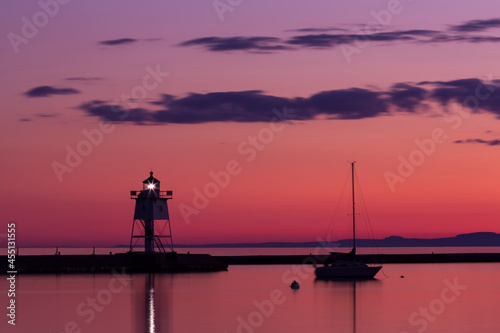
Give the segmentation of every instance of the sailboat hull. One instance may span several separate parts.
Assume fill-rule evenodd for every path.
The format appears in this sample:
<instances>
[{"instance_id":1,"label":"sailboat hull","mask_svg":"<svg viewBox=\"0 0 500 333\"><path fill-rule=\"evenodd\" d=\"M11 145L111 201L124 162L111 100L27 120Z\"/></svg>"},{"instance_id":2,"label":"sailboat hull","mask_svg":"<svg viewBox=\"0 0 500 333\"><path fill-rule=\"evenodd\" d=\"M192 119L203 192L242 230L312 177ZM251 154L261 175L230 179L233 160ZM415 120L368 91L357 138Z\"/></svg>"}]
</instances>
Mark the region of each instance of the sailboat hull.
<instances>
[{"instance_id":1,"label":"sailboat hull","mask_svg":"<svg viewBox=\"0 0 500 333\"><path fill-rule=\"evenodd\" d=\"M317 267L315 271L316 277L321 278L354 278L369 279L374 278L379 271L382 267L380 266L375 266L371 267L361 263L354 265L336 265L321 267Z\"/></svg>"}]
</instances>

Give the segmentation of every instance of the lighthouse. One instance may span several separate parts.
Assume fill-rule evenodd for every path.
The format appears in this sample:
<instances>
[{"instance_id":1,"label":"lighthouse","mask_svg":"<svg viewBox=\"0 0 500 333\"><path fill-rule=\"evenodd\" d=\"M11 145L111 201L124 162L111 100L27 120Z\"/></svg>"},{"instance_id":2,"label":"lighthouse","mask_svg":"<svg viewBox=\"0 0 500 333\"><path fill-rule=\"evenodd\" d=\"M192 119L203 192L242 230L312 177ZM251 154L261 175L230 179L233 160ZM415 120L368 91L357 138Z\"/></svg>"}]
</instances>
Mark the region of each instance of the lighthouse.
<instances>
[{"instance_id":1,"label":"lighthouse","mask_svg":"<svg viewBox=\"0 0 500 333\"><path fill-rule=\"evenodd\" d=\"M137 245L144 242L144 253L154 253L156 248L160 252L174 252L167 201L172 198L172 191L160 191L160 181L153 177L153 172L150 172L150 177L143 181L143 187L141 191L130 191L131 199L135 199L135 207L130 244L130 252L133 252Z\"/></svg>"}]
</instances>

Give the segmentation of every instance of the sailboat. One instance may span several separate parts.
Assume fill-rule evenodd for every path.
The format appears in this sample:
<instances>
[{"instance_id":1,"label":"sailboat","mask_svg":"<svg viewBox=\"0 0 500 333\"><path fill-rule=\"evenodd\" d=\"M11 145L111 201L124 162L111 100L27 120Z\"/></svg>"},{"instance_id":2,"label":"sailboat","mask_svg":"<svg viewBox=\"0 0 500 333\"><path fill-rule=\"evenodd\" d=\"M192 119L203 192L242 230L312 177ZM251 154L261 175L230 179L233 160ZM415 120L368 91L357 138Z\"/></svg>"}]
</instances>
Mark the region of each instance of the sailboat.
<instances>
[{"instance_id":1,"label":"sailboat","mask_svg":"<svg viewBox=\"0 0 500 333\"><path fill-rule=\"evenodd\" d=\"M349 256L349 260L341 261L325 262L324 266L315 268L315 273L317 278L356 278L369 279L374 277L383 266L369 266L362 262L356 260L356 234L355 207L354 184L355 175L354 172L354 166L355 162L351 162L352 184L352 215L353 237L353 250L348 254L342 254L344 257ZM339 254L331 252L331 258Z\"/></svg>"}]
</instances>

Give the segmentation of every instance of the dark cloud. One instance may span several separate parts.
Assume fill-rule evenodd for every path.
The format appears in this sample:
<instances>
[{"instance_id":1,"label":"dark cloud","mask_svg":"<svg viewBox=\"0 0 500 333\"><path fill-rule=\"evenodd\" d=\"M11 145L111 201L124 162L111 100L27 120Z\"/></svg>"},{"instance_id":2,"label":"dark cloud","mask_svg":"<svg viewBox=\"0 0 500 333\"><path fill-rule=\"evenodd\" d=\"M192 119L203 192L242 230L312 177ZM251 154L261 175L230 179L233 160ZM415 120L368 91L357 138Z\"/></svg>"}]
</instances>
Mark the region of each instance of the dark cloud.
<instances>
[{"instance_id":1,"label":"dark cloud","mask_svg":"<svg viewBox=\"0 0 500 333\"><path fill-rule=\"evenodd\" d=\"M443 43L456 42L479 43L495 43L500 42L500 36L473 35L469 33L480 32L493 28L500 27L500 19L495 18L486 20L474 20L450 27L441 31L420 29L372 32L378 28L372 27L366 31L362 29L354 32L349 32L345 29L332 27L302 28L286 30L288 32L294 32L298 34L286 39L271 36L263 37L219 37L215 36L193 39L177 44L181 46L202 46L212 52L237 50L251 52L260 51L270 52L284 50L295 50L299 47L306 48L327 49L336 47L343 44L354 44L367 41L385 43L403 42L416 43Z\"/></svg>"},{"instance_id":2,"label":"dark cloud","mask_svg":"<svg viewBox=\"0 0 500 333\"><path fill-rule=\"evenodd\" d=\"M466 79L454 80L445 82L441 81L429 82L421 82L421 84L431 84L435 86L431 94L431 97L439 102L444 105L453 102L461 102L468 96L474 96L477 88L482 82L478 79L473 78L471 79Z\"/></svg>"},{"instance_id":3,"label":"dark cloud","mask_svg":"<svg viewBox=\"0 0 500 333\"><path fill-rule=\"evenodd\" d=\"M114 106L102 101L92 101L79 107L89 115L115 122L159 123L191 124L213 122L267 122L276 117L273 109L287 108L295 120L310 120L322 115L332 118L341 119L358 119L376 116L388 112L388 108L383 98L383 93L356 88L328 91L318 93L308 98L296 98L292 99L268 95L259 90L230 92L218 92L202 94L191 93L187 96L178 98L171 95L163 95L161 100L150 103L161 107L163 109L155 111L143 109L136 109L128 110L120 106Z\"/></svg>"},{"instance_id":4,"label":"dark cloud","mask_svg":"<svg viewBox=\"0 0 500 333\"><path fill-rule=\"evenodd\" d=\"M376 117L385 115L389 116L404 113L415 113L427 110L429 103L437 103L445 106L451 103L458 103L468 107L474 106L478 110L492 113L500 117L500 81L491 81L487 83L475 78L447 81L427 81L416 83L396 83L386 91L364 88L354 88L324 91L305 97L290 98L270 95L259 90L200 93L192 93L182 97L164 94L157 100L148 103L155 106L158 110L151 110L144 108L127 109L119 105L113 105L103 101L92 101L79 106L89 115L115 122L126 122L138 124L190 124L214 122L267 122L276 117L272 110L286 107L295 120L309 120L321 118L334 119L360 119ZM474 101L470 105L467 101Z\"/></svg>"},{"instance_id":5,"label":"dark cloud","mask_svg":"<svg viewBox=\"0 0 500 333\"><path fill-rule=\"evenodd\" d=\"M217 52L224 51L267 51L292 50L295 46L299 46L311 48L331 48L343 44L350 44L359 40L363 41L368 40L380 42L409 41L421 41L421 37L437 36L437 32L429 30L404 30L406 31L383 32L366 35L360 35L347 33L333 34L325 34L327 33L300 35L291 37L285 40L275 37L207 37L194 39L183 42L178 45L183 46L202 46L208 50ZM313 28L305 28L306 32ZM314 31L321 31L317 27ZM324 30L332 30L328 28Z\"/></svg>"},{"instance_id":6,"label":"dark cloud","mask_svg":"<svg viewBox=\"0 0 500 333\"><path fill-rule=\"evenodd\" d=\"M103 78L99 77L68 77L70 78L66 78L63 80L74 81L96 81L103 80Z\"/></svg>"},{"instance_id":7,"label":"dark cloud","mask_svg":"<svg viewBox=\"0 0 500 333\"><path fill-rule=\"evenodd\" d=\"M485 144L491 146L496 146L500 145L500 139L487 140L479 139L475 138L477 139L473 139L459 140L454 141L454 143L460 144L465 143L476 143Z\"/></svg>"},{"instance_id":8,"label":"dark cloud","mask_svg":"<svg viewBox=\"0 0 500 333\"><path fill-rule=\"evenodd\" d=\"M475 109L481 109L495 114L500 116L500 85L498 81L484 82L478 79L473 78L469 79L464 79L445 82L427 82L435 86L431 94L432 98L444 105L454 102L462 104L467 107Z\"/></svg>"},{"instance_id":9,"label":"dark cloud","mask_svg":"<svg viewBox=\"0 0 500 333\"><path fill-rule=\"evenodd\" d=\"M129 38L122 38L120 39L110 40L100 41L99 44L103 45L112 46L126 44L130 44L138 41L137 39Z\"/></svg>"},{"instance_id":10,"label":"dark cloud","mask_svg":"<svg viewBox=\"0 0 500 333\"><path fill-rule=\"evenodd\" d=\"M500 37L486 36L479 36L477 37L471 37L469 38L469 42L474 43L490 42L494 42L495 43L500 42Z\"/></svg>"},{"instance_id":11,"label":"dark cloud","mask_svg":"<svg viewBox=\"0 0 500 333\"><path fill-rule=\"evenodd\" d=\"M125 108L119 105L112 104L108 104L103 101L95 100L87 103L82 104L79 108L85 111L88 115L92 116L96 116L106 121L117 122L131 122L140 125L153 120L151 117L151 112L145 109L139 108L133 108L131 109Z\"/></svg>"},{"instance_id":12,"label":"dark cloud","mask_svg":"<svg viewBox=\"0 0 500 333\"><path fill-rule=\"evenodd\" d=\"M326 91L316 94L307 99L302 99L298 105L301 109L310 110L312 115L334 115L341 119L358 119L377 116L388 112L387 104L382 98L382 93L358 88Z\"/></svg>"},{"instance_id":13,"label":"dark cloud","mask_svg":"<svg viewBox=\"0 0 500 333\"><path fill-rule=\"evenodd\" d=\"M428 85L432 86L430 93L430 97L441 104L446 105L450 103L458 103L470 109L475 112L480 110L492 113L500 118L500 81L496 80L485 82L475 78L463 79L444 82L440 81L430 82L422 82L418 85Z\"/></svg>"},{"instance_id":14,"label":"dark cloud","mask_svg":"<svg viewBox=\"0 0 500 333\"><path fill-rule=\"evenodd\" d=\"M419 41L421 37L434 37L440 33L438 31L430 30L401 30L403 31L384 32L376 33L368 35L369 40L378 41Z\"/></svg>"},{"instance_id":15,"label":"dark cloud","mask_svg":"<svg viewBox=\"0 0 500 333\"><path fill-rule=\"evenodd\" d=\"M24 93L27 97L47 97L53 95L61 95L78 94L81 92L77 90L72 88L56 88L49 86L38 86Z\"/></svg>"},{"instance_id":16,"label":"dark cloud","mask_svg":"<svg viewBox=\"0 0 500 333\"><path fill-rule=\"evenodd\" d=\"M459 35L454 35L440 34L435 36L428 40L421 42L428 43L436 43L457 42L480 43L490 42L493 43L500 42L500 37L492 36L481 36Z\"/></svg>"},{"instance_id":17,"label":"dark cloud","mask_svg":"<svg viewBox=\"0 0 500 333\"><path fill-rule=\"evenodd\" d=\"M285 30L288 32L298 32L302 33L303 32L307 33L316 32L320 32L339 31L346 31L346 29L342 28L332 27L330 28L309 28L293 29Z\"/></svg>"},{"instance_id":18,"label":"dark cloud","mask_svg":"<svg viewBox=\"0 0 500 333\"><path fill-rule=\"evenodd\" d=\"M278 107L282 107L290 103L289 99L266 95L259 91L241 91L239 92L219 92L203 94L191 94L185 97L177 99L164 99L164 105L167 109L156 112L155 118L158 122L177 123L198 123L218 121L249 122L261 122L270 121L273 116L272 109Z\"/></svg>"},{"instance_id":19,"label":"dark cloud","mask_svg":"<svg viewBox=\"0 0 500 333\"><path fill-rule=\"evenodd\" d=\"M488 42L495 43L500 42L500 37L492 36L464 36L466 37L461 37L456 40L461 41L463 41L473 43L481 43Z\"/></svg>"},{"instance_id":20,"label":"dark cloud","mask_svg":"<svg viewBox=\"0 0 500 333\"><path fill-rule=\"evenodd\" d=\"M181 46L190 46L199 45L203 46L210 51L230 51L234 50L251 51L268 51L291 50L295 49L294 46L299 46L307 48L332 48L342 44L352 44L358 42L370 41L379 42L436 42L440 36L439 31L427 30L401 30L403 31L382 32L367 34L344 33L330 34L326 33L310 34L293 36L285 40L275 37L208 37L195 39L186 41L179 44ZM322 32L331 31L333 28L305 28L294 30L301 32Z\"/></svg>"},{"instance_id":21,"label":"dark cloud","mask_svg":"<svg viewBox=\"0 0 500 333\"><path fill-rule=\"evenodd\" d=\"M380 42L411 41L422 41L421 37L433 37L437 35L438 31L428 30L401 30L403 31L383 32L368 34L314 34L295 36L290 38L286 43L293 45L298 45L307 47L322 48L330 48L342 44L349 44L357 42L371 41Z\"/></svg>"},{"instance_id":22,"label":"dark cloud","mask_svg":"<svg viewBox=\"0 0 500 333\"><path fill-rule=\"evenodd\" d=\"M233 51L237 50L252 51L270 51L283 50L287 48L286 46L281 44L281 40L279 38L271 37L244 37L238 36L236 37L207 37L189 40L179 44L179 46L202 46L211 51Z\"/></svg>"},{"instance_id":23,"label":"dark cloud","mask_svg":"<svg viewBox=\"0 0 500 333\"><path fill-rule=\"evenodd\" d=\"M494 19L472 20L468 21L464 23L458 25L454 25L450 27L450 31L465 32L476 32L488 30L488 29L500 27L500 18L492 18Z\"/></svg>"},{"instance_id":24,"label":"dark cloud","mask_svg":"<svg viewBox=\"0 0 500 333\"><path fill-rule=\"evenodd\" d=\"M57 117L60 115L58 114L48 114L40 113L36 115L37 117L44 118L52 118Z\"/></svg>"},{"instance_id":25,"label":"dark cloud","mask_svg":"<svg viewBox=\"0 0 500 333\"><path fill-rule=\"evenodd\" d=\"M411 112L415 112L418 107L425 101L428 95L427 90L417 86L406 83L399 83L392 86L390 91L387 93L390 98L390 102L395 106L406 111Z\"/></svg>"},{"instance_id":26,"label":"dark cloud","mask_svg":"<svg viewBox=\"0 0 500 333\"><path fill-rule=\"evenodd\" d=\"M291 45L316 48L329 48L345 43L350 43L354 41L354 38L358 38L356 35L348 34L311 34L307 35L294 36L287 40L287 43Z\"/></svg>"}]
</instances>

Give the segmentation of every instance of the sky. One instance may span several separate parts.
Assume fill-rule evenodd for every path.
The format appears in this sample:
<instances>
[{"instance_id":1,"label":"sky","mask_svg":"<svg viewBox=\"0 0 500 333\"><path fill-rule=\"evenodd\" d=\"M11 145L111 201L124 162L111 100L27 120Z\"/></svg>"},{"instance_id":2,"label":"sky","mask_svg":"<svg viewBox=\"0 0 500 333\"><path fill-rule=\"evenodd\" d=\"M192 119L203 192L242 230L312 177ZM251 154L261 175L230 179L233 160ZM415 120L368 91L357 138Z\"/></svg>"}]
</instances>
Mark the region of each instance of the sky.
<instances>
[{"instance_id":1,"label":"sky","mask_svg":"<svg viewBox=\"0 0 500 333\"><path fill-rule=\"evenodd\" d=\"M408 237L440 237L479 231L498 232L500 181L497 175L500 158L500 31L500 4L496 1L344 1L227 0L139 1L21 0L0 3L0 78L2 93L0 101L1 215L6 229L0 233L5 239L7 224L15 221L18 246L107 246L129 243L135 202L129 196L130 190L139 190L151 170L161 182L161 190L173 190L173 199L168 201L174 243L191 244L341 239L349 237L349 205L339 208L351 162L356 161L357 176L366 207L359 218L369 217L369 226L360 223L357 237L381 238L393 235Z\"/></svg>"}]
</instances>

